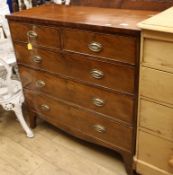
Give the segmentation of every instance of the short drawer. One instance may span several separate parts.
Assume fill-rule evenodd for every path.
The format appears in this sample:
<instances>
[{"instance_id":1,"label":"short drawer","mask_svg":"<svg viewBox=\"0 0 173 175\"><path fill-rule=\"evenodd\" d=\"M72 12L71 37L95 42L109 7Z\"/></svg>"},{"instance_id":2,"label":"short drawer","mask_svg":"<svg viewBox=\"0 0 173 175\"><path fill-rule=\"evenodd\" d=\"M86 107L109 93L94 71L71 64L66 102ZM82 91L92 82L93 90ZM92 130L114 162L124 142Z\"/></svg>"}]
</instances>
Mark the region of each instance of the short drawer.
<instances>
[{"instance_id":1,"label":"short drawer","mask_svg":"<svg viewBox=\"0 0 173 175\"><path fill-rule=\"evenodd\" d=\"M139 115L140 127L146 128L158 134L158 135L168 139L173 140L173 108L172 108L152 102L142 99L140 101L140 110Z\"/></svg>"},{"instance_id":2,"label":"short drawer","mask_svg":"<svg viewBox=\"0 0 173 175\"><path fill-rule=\"evenodd\" d=\"M173 58L173 42L168 41L164 41L155 39L144 38L144 42L143 49L144 49L143 54L142 63L149 66L163 70L167 70L171 72L173 72L173 61L172 56Z\"/></svg>"},{"instance_id":3,"label":"short drawer","mask_svg":"<svg viewBox=\"0 0 173 175\"><path fill-rule=\"evenodd\" d=\"M25 42L30 42L34 45L45 46L45 47L54 48L60 48L60 33L58 28L48 27L40 25L29 24L16 22L11 22L9 23L12 37L14 42L16 41Z\"/></svg>"},{"instance_id":4,"label":"short drawer","mask_svg":"<svg viewBox=\"0 0 173 175\"><path fill-rule=\"evenodd\" d=\"M46 96L47 95L43 94L36 92L36 93L26 90L25 89L25 93L26 99L32 110L39 114L46 120L56 126L60 127L64 125L70 128L70 129L79 131L79 132L89 136L95 143L94 139L95 140L99 143L105 144L110 146L113 147L119 147L119 148L124 150L131 151L132 141L132 129L114 122L103 117L95 113L89 112L70 106Z\"/></svg>"},{"instance_id":5,"label":"short drawer","mask_svg":"<svg viewBox=\"0 0 173 175\"><path fill-rule=\"evenodd\" d=\"M111 116L111 118L124 121L128 123L133 124L133 115L134 101L133 97L116 93L112 93L107 91L81 84L72 81L57 77L47 73L39 71L35 71L31 69L20 66L19 68L21 77L23 84L24 87L33 90L39 91L52 96L58 98L65 100L90 109L98 112L103 114Z\"/></svg>"},{"instance_id":6,"label":"short drawer","mask_svg":"<svg viewBox=\"0 0 173 175\"><path fill-rule=\"evenodd\" d=\"M140 131L138 137L138 148L139 146L138 153L138 159L145 162L149 165L154 166L157 168L164 170L168 172L173 173L173 148L173 143L155 136L149 134L142 131Z\"/></svg>"},{"instance_id":7,"label":"short drawer","mask_svg":"<svg viewBox=\"0 0 173 175\"><path fill-rule=\"evenodd\" d=\"M161 102L168 103L172 105L173 103L173 74L164 72L158 70L152 69L146 67L142 67L141 70L141 95Z\"/></svg>"},{"instance_id":8,"label":"short drawer","mask_svg":"<svg viewBox=\"0 0 173 175\"><path fill-rule=\"evenodd\" d=\"M136 42L137 42L135 37L129 37L118 35L111 35L99 33L89 32L80 30L70 29L64 29L63 34L63 40L64 44L63 48L66 50L71 51L82 53L96 56L101 57L103 57L130 64L135 64L136 60Z\"/></svg>"},{"instance_id":9,"label":"short drawer","mask_svg":"<svg viewBox=\"0 0 173 175\"><path fill-rule=\"evenodd\" d=\"M25 46L26 45L17 45L16 43L15 47L18 63L23 64L39 69L48 71L54 73L59 74L92 84L112 89L118 91L133 94L134 92L135 72L134 67L120 64L112 64L100 61L97 61L86 56L75 54L61 54L40 49L36 48L29 52Z\"/></svg>"}]
</instances>

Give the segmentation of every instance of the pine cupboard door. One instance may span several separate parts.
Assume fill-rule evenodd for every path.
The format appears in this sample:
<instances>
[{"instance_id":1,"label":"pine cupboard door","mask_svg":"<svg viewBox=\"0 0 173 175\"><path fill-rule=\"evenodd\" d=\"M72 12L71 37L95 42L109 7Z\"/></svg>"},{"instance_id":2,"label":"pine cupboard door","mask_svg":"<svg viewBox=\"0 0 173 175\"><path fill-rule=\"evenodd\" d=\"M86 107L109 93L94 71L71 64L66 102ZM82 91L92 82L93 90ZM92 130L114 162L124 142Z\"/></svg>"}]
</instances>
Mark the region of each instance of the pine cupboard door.
<instances>
[{"instance_id":1,"label":"pine cupboard door","mask_svg":"<svg viewBox=\"0 0 173 175\"><path fill-rule=\"evenodd\" d=\"M148 68L143 66L141 69L141 76L140 95L148 98L153 99L159 102L164 103L170 104L172 107L173 103L173 74L169 73L154 69Z\"/></svg>"},{"instance_id":2,"label":"pine cupboard door","mask_svg":"<svg viewBox=\"0 0 173 175\"><path fill-rule=\"evenodd\" d=\"M153 32L149 31L145 31L142 38L142 47L143 51L142 60L142 65L149 67L150 67L165 71L172 73L173 73L173 61L172 56L173 58L173 35L168 33Z\"/></svg>"},{"instance_id":3,"label":"pine cupboard door","mask_svg":"<svg viewBox=\"0 0 173 175\"><path fill-rule=\"evenodd\" d=\"M165 140L159 137L156 137L156 136L140 130L138 134L138 147L141 149L138 149L138 159L139 161L137 165L138 168L137 169L139 168L138 165L143 164L142 171L142 175L154 175L152 174L145 174L143 167L147 166L152 169L160 172L160 175L172 175L173 171L173 163L172 165L173 157L173 144L171 141Z\"/></svg>"},{"instance_id":4,"label":"pine cupboard door","mask_svg":"<svg viewBox=\"0 0 173 175\"><path fill-rule=\"evenodd\" d=\"M140 100L140 104L139 117L140 118L139 123L140 128L148 129L150 131L154 132L154 134L156 134L161 137L166 138L172 141L173 141L173 108L172 108L168 106L164 105L141 98Z\"/></svg>"}]
</instances>

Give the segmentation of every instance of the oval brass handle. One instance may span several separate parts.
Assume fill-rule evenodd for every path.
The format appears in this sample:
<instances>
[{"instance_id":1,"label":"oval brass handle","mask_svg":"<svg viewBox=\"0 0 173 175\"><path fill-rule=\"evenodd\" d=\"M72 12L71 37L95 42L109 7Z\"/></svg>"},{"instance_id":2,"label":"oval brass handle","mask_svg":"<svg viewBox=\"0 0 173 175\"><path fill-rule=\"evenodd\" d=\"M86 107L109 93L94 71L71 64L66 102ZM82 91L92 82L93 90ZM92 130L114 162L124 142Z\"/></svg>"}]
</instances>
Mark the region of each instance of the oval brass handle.
<instances>
[{"instance_id":1,"label":"oval brass handle","mask_svg":"<svg viewBox=\"0 0 173 175\"><path fill-rule=\"evenodd\" d=\"M170 160L168 162L169 166L173 168L173 156L171 156Z\"/></svg>"},{"instance_id":2,"label":"oval brass handle","mask_svg":"<svg viewBox=\"0 0 173 175\"><path fill-rule=\"evenodd\" d=\"M35 84L37 88L41 88L45 86L47 84L45 82L41 80L37 80Z\"/></svg>"},{"instance_id":3,"label":"oval brass handle","mask_svg":"<svg viewBox=\"0 0 173 175\"><path fill-rule=\"evenodd\" d=\"M88 46L89 49L94 52L100 52L103 48L102 44L97 42L91 42Z\"/></svg>"},{"instance_id":4,"label":"oval brass handle","mask_svg":"<svg viewBox=\"0 0 173 175\"><path fill-rule=\"evenodd\" d=\"M106 132L106 128L104 126L97 124L98 125L94 125L93 127L97 132L101 133L105 133Z\"/></svg>"},{"instance_id":5,"label":"oval brass handle","mask_svg":"<svg viewBox=\"0 0 173 175\"><path fill-rule=\"evenodd\" d=\"M46 112L50 110L50 107L47 105L46 104L42 104L40 108L41 108L41 110Z\"/></svg>"},{"instance_id":6,"label":"oval brass handle","mask_svg":"<svg viewBox=\"0 0 173 175\"><path fill-rule=\"evenodd\" d=\"M34 31L28 31L27 34L28 37L33 38L35 38L39 35Z\"/></svg>"},{"instance_id":7,"label":"oval brass handle","mask_svg":"<svg viewBox=\"0 0 173 175\"><path fill-rule=\"evenodd\" d=\"M104 73L102 71L95 69L93 69L90 73L92 77L98 79L102 79L104 77Z\"/></svg>"},{"instance_id":8,"label":"oval brass handle","mask_svg":"<svg viewBox=\"0 0 173 175\"><path fill-rule=\"evenodd\" d=\"M98 107L103 107L105 103L105 101L99 98L93 98L93 104Z\"/></svg>"},{"instance_id":9,"label":"oval brass handle","mask_svg":"<svg viewBox=\"0 0 173 175\"><path fill-rule=\"evenodd\" d=\"M32 58L35 63L39 63L43 60L42 59L41 57L37 55L38 56L33 56L33 58Z\"/></svg>"}]
</instances>

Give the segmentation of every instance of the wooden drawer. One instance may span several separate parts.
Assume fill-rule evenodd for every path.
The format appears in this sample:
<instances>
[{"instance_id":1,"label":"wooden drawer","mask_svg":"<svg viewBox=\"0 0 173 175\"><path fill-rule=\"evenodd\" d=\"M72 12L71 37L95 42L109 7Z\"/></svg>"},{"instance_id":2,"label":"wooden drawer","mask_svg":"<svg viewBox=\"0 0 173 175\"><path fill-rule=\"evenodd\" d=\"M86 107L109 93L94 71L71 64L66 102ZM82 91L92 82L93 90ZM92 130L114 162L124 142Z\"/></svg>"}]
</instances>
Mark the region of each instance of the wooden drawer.
<instances>
[{"instance_id":1,"label":"wooden drawer","mask_svg":"<svg viewBox=\"0 0 173 175\"><path fill-rule=\"evenodd\" d=\"M115 119L117 120L121 120L131 124L133 123L133 108L134 106L133 97L124 95L121 95L116 93L112 93L96 88L81 84L68 80L56 77L47 73L36 71L20 66L20 73L23 84L24 87L33 90L39 91L64 100L77 104L82 106L110 116Z\"/></svg>"},{"instance_id":2,"label":"wooden drawer","mask_svg":"<svg viewBox=\"0 0 173 175\"><path fill-rule=\"evenodd\" d=\"M64 44L63 48L66 50L82 53L96 56L101 57L103 57L130 64L134 64L137 62L135 61L136 55L136 42L137 42L135 37L129 37L117 35L112 35L97 33L89 32L80 30L70 29L64 29L63 34L63 40Z\"/></svg>"},{"instance_id":3,"label":"wooden drawer","mask_svg":"<svg viewBox=\"0 0 173 175\"><path fill-rule=\"evenodd\" d=\"M14 42L15 41L28 42L28 40L34 45L38 45L47 47L52 48L60 48L60 33L58 28L47 27L45 26L28 24L16 22L9 22L11 33Z\"/></svg>"},{"instance_id":4,"label":"wooden drawer","mask_svg":"<svg viewBox=\"0 0 173 175\"><path fill-rule=\"evenodd\" d=\"M158 69L165 70L172 72L173 72L173 58L172 60L173 54L173 42L168 41L164 41L155 39L144 38L144 46L143 44L144 51L142 61L143 64L153 67Z\"/></svg>"},{"instance_id":5,"label":"wooden drawer","mask_svg":"<svg viewBox=\"0 0 173 175\"><path fill-rule=\"evenodd\" d=\"M95 113L89 112L72 107L61 102L55 100L49 97L45 97L47 96L38 92L34 92L26 90L25 91L25 95L28 103L31 108L37 113L43 115L43 118L56 126L61 126L65 125L71 129L79 131L81 133L83 133L91 138L95 143L94 139L95 140L99 143L103 144L108 145L115 148L118 147L124 150L131 151L132 141L132 128L129 128L126 126L121 125L103 117L102 116Z\"/></svg>"},{"instance_id":6,"label":"wooden drawer","mask_svg":"<svg viewBox=\"0 0 173 175\"><path fill-rule=\"evenodd\" d=\"M171 104L173 104L173 74L168 73L145 67L142 67L141 70L141 95L159 101Z\"/></svg>"},{"instance_id":7,"label":"wooden drawer","mask_svg":"<svg viewBox=\"0 0 173 175\"><path fill-rule=\"evenodd\" d=\"M140 148L138 151L138 159L145 162L149 165L157 167L168 172L173 173L173 167L170 166L169 163L172 159L171 158L173 155L173 143L155 136L149 134L142 131L139 131L139 133L138 138L139 136L138 145L139 143L138 147Z\"/></svg>"},{"instance_id":8,"label":"wooden drawer","mask_svg":"<svg viewBox=\"0 0 173 175\"><path fill-rule=\"evenodd\" d=\"M59 74L74 78L75 79L99 86L106 87L117 91L129 93L133 94L134 90L135 72L133 67L125 65L117 64L111 64L104 62L94 60L89 57L84 56L76 54L64 54L64 55L57 53L43 50L38 48L31 50L33 51L28 51L24 45L16 45L15 46L18 63L24 64L30 66L34 68L45 70L50 72ZM42 60L39 62L34 62L35 56L41 56Z\"/></svg>"},{"instance_id":9,"label":"wooden drawer","mask_svg":"<svg viewBox=\"0 0 173 175\"><path fill-rule=\"evenodd\" d=\"M173 108L172 108L155 103L142 99L140 101L140 111L139 115L140 127L146 128L160 135L161 136L171 140L173 140Z\"/></svg>"}]
</instances>

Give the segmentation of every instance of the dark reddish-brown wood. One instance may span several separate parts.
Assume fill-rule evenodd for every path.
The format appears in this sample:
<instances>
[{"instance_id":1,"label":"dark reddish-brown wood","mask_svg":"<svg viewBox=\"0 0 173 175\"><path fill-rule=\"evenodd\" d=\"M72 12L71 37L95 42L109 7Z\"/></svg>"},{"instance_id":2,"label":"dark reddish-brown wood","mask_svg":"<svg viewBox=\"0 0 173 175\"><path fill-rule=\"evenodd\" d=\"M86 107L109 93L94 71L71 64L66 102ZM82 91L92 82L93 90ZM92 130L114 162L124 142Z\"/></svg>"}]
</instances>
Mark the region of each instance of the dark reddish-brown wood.
<instances>
[{"instance_id":1,"label":"dark reddish-brown wood","mask_svg":"<svg viewBox=\"0 0 173 175\"><path fill-rule=\"evenodd\" d=\"M80 110L80 108L70 106L64 103L49 97L37 91L38 92L28 91L30 90L25 90L25 95L30 106L33 110L35 112L42 115L46 120L50 122L56 126L60 125L58 124L64 125L80 132L84 133L89 136L96 139L96 142L102 143L102 145L109 146L110 146L115 149L117 148L129 152L131 152L132 146L132 128L121 125L117 123L112 120L105 118L100 115L88 111ZM97 130L96 125L99 125L103 127L103 129L99 131ZM42 106L42 105L46 105L50 108L46 111ZM119 137L120 134L123 137Z\"/></svg>"},{"instance_id":2,"label":"dark reddish-brown wood","mask_svg":"<svg viewBox=\"0 0 173 175\"><path fill-rule=\"evenodd\" d=\"M147 10L153 10L160 11L168 8L172 6L173 6L173 0L71 0L71 4L74 5L90 6L115 8L120 8L125 9L123 8L130 9Z\"/></svg>"},{"instance_id":3,"label":"dark reddish-brown wood","mask_svg":"<svg viewBox=\"0 0 173 175\"><path fill-rule=\"evenodd\" d=\"M47 51L44 51L37 49L37 54L42 57L42 61L39 63L35 64L33 60L33 53L26 50L26 46L16 45L15 44L17 59L18 57L18 63L24 64L31 67L48 71L57 74L61 74L61 75L70 77L79 81L83 81L89 84L92 84L97 86L106 87L113 90L130 94L134 94L134 77L135 71L134 67L120 64L116 63L112 64L105 62L93 60L92 58L87 57L83 55L75 54L70 54L64 53L63 55L58 53L48 52L44 54ZM97 70L102 72L104 74L102 78L98 79L93 77L92 72L93 70Z\"/></svg>"},{"instance_id":4,"label":"dark reddish-brown wood","mask_svg":"<svg viewBox=\"0 0 173 175\"><path fill-rule=\"evenodd\" d=\"M102 8L90 7L68 6L68 7L51 4L52 5L45 5L31 9L20 12L14 13L13 15L7 16L8 20L12 19L13 20L20 21L26 23L26 22L32 24L36 23L36 24L54 25L66 27L73 27L88 30L92 30L104 32L114 33L118 33L130 35L139 35L140 31L136 24L152 15L156 14L156 12L150 11L133 10L115 9ZM129 25L120 25L125 23Z\"/></svg>"},{"instance_id":5,"label":"dark reddish-brown wood","mask_svg":"<svg viewBox=\"0 0 173 175\"><path fill-rule=\"evenodd\" d=\"M173 6L173 0L123 0L121 7L123 9L135 9L140 10L138 9L143 10L152 10L161 11L166 9L172 6Z\"/></svg>"},{"instance_id":6,"label":"dark reddish-brown wood","mask_svg":"<svg viewBox=\"0 0 173 175\"><path fill-rule=\"evenodd\" d=\"M106 115L106 117L111 118L117 120L121 120L127 123L128 124L133 125L133 97L130 97L130 96L117 93L112 93L101 89L95 88L85 85L61 78L51 75L41 71L35 71L31 69L21 66L19 68L22 81L24 88L27 88L34 91L38 91L46 94L50 94L50 95L66 101L66 103L70 102L86 108ZM96 102L96 99L100 99L104 102L102 102L99 107ZM38 83L41 81L45 83L45 85L44 86L38 87Z\"/></svg>"},{"instance_id":7,"label":"dark reddish-brown wood","mask_svg":"<svg viewBox=\"0 0 173 175\"><path fill-rule=\"evenodd\" d=\"M122 0L71 0L71 4L74 5L90 6L103 7L116 8L120 8L122 3Z\"/></svg>"},{"instance_id":8,"label":"dark reddish-brown wood","mask_svg":"<svg viewBox=\"0 0 173 175\"><path fill-rule=\"evenodd\" d=\"M12 30L11 33L12 37L14 40L23 42L27 43L28 42L32 42L32 44L42 46L53 48L59 48L60 46L60 35L59 30L57 27L56 29L54 28L36 25L21 23L11 22L10 24L10 28L15 28L15 30ZM37 36L36 37L32 37L28 38L28 35L30 31L32 31L36 32Z\"/></svg>"},{"instance_id":9,"label":"dark reddish-brown wood","mask_svg":"<svg viewBox=\"0 0 173 175\"><path fill-rule=\"evenodd\" d=\"M122 62L131 64L135 64L136 44L136 38L134 37L130 37L118 35L111 35L99 33L89 32L84 31L80 30L64 29L63 32L63 41L64 47L63 45L64 50L72 51L77 52L81 52L85 54L93 55L94 56L107 58ZM101 49L99 52L95 52L89 49L89 45L93 43L98 43L101 45ZM127 48L129 49L127 51L126 47Z\"/></svg>"},{"instance_id":10,"label":"dark reddish-brown wood","mask_svg":"<svg viewBox=\"0 0 173 175\"><path fill-rule=\"evenodd\" d=\"M7 17L9 21L13 41L25 94L27 105L30 113L29 118L30 126L35 128L37 115L63 130L79 138L116 150L122 155L129 175L133 175L133 157L135 149L137 107L138 91L138 74L140 30L137 26L137 23L157 13L149 11L114 9L92 7L68 6L68 7L51 4L16 13ZM115 2L118 7L120 1L109 1L108 7L114 7L113 4ZM29 41L33 46L31 50L26 49ZM28 42L28 30L31 35ZM108 3L108 1L102 1L102 3ZM84 3L88 1L80 1Z\"/></svg>"}]
</instances>

